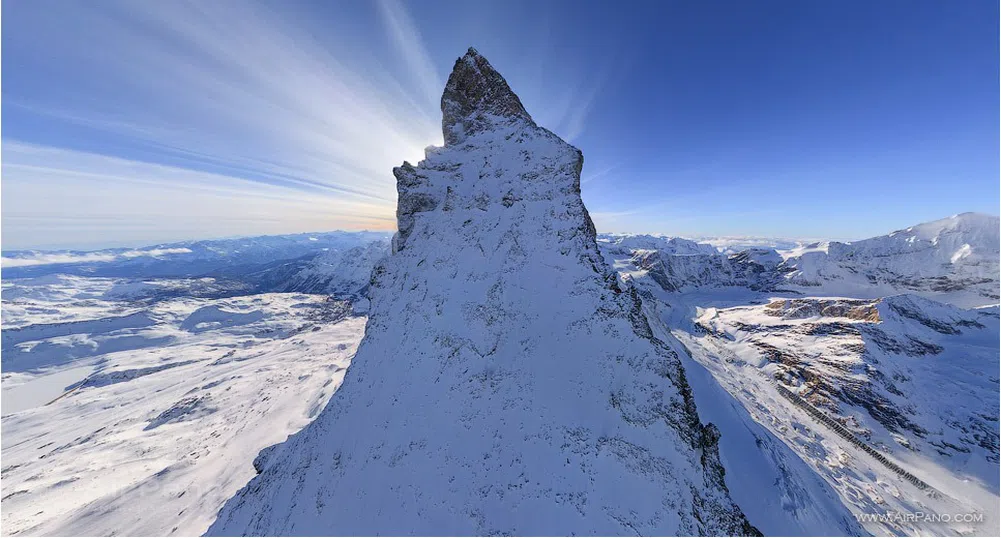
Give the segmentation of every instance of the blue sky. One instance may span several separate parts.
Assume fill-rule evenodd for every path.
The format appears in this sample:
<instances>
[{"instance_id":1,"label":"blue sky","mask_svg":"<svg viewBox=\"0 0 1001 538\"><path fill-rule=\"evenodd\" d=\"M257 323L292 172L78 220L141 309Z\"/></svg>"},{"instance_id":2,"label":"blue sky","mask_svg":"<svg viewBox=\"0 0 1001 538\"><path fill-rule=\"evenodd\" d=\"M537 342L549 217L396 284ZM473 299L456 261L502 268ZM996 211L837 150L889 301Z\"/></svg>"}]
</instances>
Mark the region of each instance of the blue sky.
<instances>
[{"instance_id":1,"label":"blue sky","mask_svg":"<svg viewBox=\"0 0 1001 538\"><path fill-rule=\"evenodd\" d=\"M473 45L504 75L537 121L584 150L583 195L600 231L847 239L861 238L969 210L998 214L998 8L995 2L886 1L864 2L741 1L592 3L572 1L438 2L359 1L67 2L44 1L3 3L3 119L2 248L129 246L190 238L348 229L392 229L395 225L394 164L419 160L426 145L441 144L439 98L453 60Z\"/></svg>"}]
</instances>

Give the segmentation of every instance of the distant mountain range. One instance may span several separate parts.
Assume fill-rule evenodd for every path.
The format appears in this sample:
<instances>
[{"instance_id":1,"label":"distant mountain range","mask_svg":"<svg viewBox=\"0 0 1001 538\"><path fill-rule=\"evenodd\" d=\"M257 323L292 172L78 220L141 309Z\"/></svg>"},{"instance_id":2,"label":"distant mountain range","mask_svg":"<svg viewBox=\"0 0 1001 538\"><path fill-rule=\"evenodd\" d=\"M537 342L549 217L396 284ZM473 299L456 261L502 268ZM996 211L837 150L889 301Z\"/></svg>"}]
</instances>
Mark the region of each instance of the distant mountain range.
<instances>
[{"instance_id":1,"label":"distant mountain range","mask_svg":"<svg viewBox=\"0 0 1001 538\"><path fill-rule=\"evenodd\" d=\"M341 251L380 240L389 240L390 232L353 232L335 231L331 232L252 237L229 239L187 241L155 245L141 248L116 248L91 251L60 250L56 251L22 250L3 252L2 267L4 278L19 278L52 274L63 274L104 277L147 278L174 278L202 276L214 271L249 272L277 262L318 255L332 250Z\"/></svg>"},{"instance_id":2,"label":"distant mountain range","mask_svg":"<svg viewBox=\"0 0 1001 538\"><path fill-rule=\"evenodd\" d=\"M872 298L894 293L914 293L970 308L999 301L999 217L980 214L966 213L854 242L783 243L790 248L749 247L737 250L731 241L716 246L678 237L616 234L598 234L598 241L603 255L625 275L648 275L667 292L731 286L762 290L781 290ZM93 251L8 251L3 253L3 277L20 278L51 274L135 278L219 277L241 282L242 290L324 292L340 296L356 295L366 286L366 273L389 248L389 232L328 232L218 240L188 241L130 249L124 248ZM773 244L777 240L761 239L758 244Z\"/></svg>"},{"instance_id":3,"label":"distant mountain range","mask_svg":"<svg viewBox=\"0 0 1001 538\"><path fill-rule=\"evenodd\" d=\"M648 236L601 236L604 253L619 270L632 278L648 276L664 291L674 292L723 287L744 287L756 290L789 291L810 295L818 294L873 298L896 293L915 293L965 307L996 304L999 298L999 217L965 213L869 239L849 243L820 242L783 250L755 248L723 253L707 245L676 238L667 239Z\"/></svg>"}]
</instances>

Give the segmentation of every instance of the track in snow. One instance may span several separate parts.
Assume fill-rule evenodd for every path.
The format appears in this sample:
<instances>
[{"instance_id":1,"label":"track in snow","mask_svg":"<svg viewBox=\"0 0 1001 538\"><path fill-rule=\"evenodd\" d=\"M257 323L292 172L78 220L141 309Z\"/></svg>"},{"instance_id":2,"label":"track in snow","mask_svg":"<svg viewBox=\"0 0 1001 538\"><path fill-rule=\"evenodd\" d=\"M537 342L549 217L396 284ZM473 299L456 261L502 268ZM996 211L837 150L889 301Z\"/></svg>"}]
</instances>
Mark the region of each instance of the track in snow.
<instances>
[{"instance_id":1,"label":"track in snow","mask_svg":"<svg viewBox=\"0 0 1001 538\"><path fill-rule=\"evenodd\" d=\"M779 393L795 405L805 410L815 419L839 435L867 453L886 467L921 489L927 491L931 494L937 495L937 491L919 478L889 460L882 454L861 440L841 425L811 405L799 396L780 384L776 384Z\"/></svg>"}]
</instances>

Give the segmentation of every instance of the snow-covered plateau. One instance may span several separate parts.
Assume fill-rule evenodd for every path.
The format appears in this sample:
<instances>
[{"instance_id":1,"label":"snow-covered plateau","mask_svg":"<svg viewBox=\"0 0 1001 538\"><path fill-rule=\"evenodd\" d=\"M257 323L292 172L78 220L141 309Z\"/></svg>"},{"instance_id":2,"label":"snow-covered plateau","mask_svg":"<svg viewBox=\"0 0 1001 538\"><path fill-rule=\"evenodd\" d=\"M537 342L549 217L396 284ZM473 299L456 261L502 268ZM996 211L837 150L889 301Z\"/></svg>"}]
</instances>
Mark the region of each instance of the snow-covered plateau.
<instances>
[{"instance_id":1,"label":"snow-covered plateau","mask_svg":"<svg viewBox=\"0 0 1001 538\"><path fill-rule=\"evenodd\" d=\"M733 237L697 241L673 237L597 233L579 195L583 153L537 124L498 72L473 49L457 61L442 98L444 146L428 148L423 162L398 166L398 233L342 232L181 243L91 252L3 252L2 322L2 530L5 535L736 535L997 535L999 531L999 218L966 213L852 243Z\"/></svg>"},{"instance_id":2,"label":"snow-covered plateau","mask_svg":"<svg viewBox=\"0 0 1001 538\"><path fill-rule=\"evenodd\" d=\"M196 535L205 532L219 507L255 474L251 464L259 451L303 427L321 410L340 383L364 331L365 317L350 316L350 304L320 295L273 293L217 299L177 297L149 304L105 298L121 284L112 279L61 276L3 283L2 484L3 534L11 535Z\"/></svg>"}]
</instances>

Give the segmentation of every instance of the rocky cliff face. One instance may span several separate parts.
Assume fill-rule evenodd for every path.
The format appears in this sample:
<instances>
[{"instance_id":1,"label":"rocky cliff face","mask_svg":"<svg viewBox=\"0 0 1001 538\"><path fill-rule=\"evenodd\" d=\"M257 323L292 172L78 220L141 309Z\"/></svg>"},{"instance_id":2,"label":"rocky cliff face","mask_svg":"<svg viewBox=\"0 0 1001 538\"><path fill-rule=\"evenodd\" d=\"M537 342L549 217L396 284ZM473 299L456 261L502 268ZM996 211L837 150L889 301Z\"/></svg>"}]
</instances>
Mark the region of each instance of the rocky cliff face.
<instances>
[{"instance_id":1,"label":"rocky cliff face","mask_svg":"<svg viewBox=\"0 0 1001 538\"><path fill-rule=\"evenodd\" d=\"M755 534L756 530L729 497L717 451L718 430L701 424L678 355L651 334L634 291L623 291L597 249L594 227L580 198L581 152L535 124L505 80L472 48L455 65L442 99L445 147L429 149L423 162L394 169L399 189L398 230L391 255L373 271L369 326L344 383L315 422L286 442L267 451L254 463L261 474L225 505L209 534L461 534L465 535L668 534Z\"/></svg>"}]
</instances>

